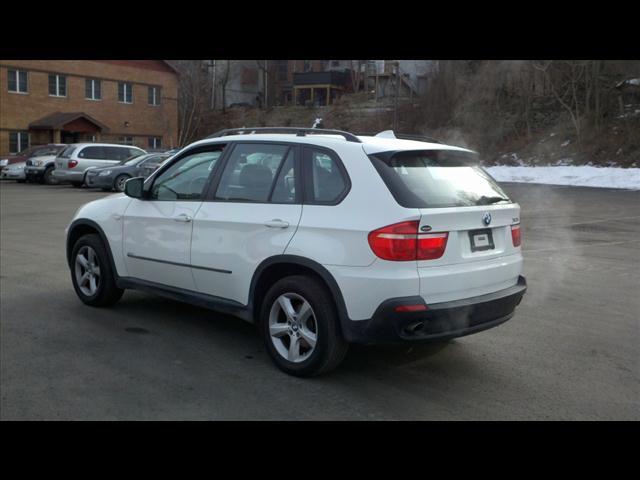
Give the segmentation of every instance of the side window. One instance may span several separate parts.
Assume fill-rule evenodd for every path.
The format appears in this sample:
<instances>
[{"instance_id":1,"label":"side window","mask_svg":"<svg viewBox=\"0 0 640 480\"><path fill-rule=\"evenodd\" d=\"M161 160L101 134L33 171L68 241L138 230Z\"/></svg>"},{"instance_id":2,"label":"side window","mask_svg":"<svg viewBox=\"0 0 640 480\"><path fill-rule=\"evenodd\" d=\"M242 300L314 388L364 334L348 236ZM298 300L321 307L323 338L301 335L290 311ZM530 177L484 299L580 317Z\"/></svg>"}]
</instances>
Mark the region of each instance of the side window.
<instances>
[{"instance_id":1,"label":"side window","mask_svg":"<svg viewBox=\"0 0 640 480\"><path fill-rule=\"evenodd\" d=\"M192 200L190 201L200 200L211 173L222 153L222 149L195 153L185 156L173 164L156 178L152 186L150 198L157 200Z\"/></svg>"},{"instance_id":2,"label":"side window","mask_svg":"<svg viewBox=\"0 0 640 480\"><path fill-rule=\"evenodd\" d=\"M101 159L107 158L104 151L103 147L87 147L83 149L78 153L78 158Z\"/></svg>"},{"instance_id":3,"label":"side window","mask_svg":"<svg viewBox=\"0 0 640 480\"><path fill-rule=\"evenodd\" d=\"M310 176L307 182L306 194L307 200L312 203L327 204L332 204L338 201L347 188L347 181L343 172L339 165L338 160L333 154L323 150L318 150L311 148L305 148L304 161Z\"/></svg>"},{"instance_id":4,"label":"side window","mask_svg":"<svg viewBox=\"0 0 640 480\"><path fill-rule=\"evenodd\" d=\"M286 158L291 147L283 145L259 144L253 143L251 144L240 144L236 145L226 165L216 192L215 198L230 201L244 201L266 203L272 191L274 184L274 179L279 176L280 166Z\"/></svg>"}]
</instances>

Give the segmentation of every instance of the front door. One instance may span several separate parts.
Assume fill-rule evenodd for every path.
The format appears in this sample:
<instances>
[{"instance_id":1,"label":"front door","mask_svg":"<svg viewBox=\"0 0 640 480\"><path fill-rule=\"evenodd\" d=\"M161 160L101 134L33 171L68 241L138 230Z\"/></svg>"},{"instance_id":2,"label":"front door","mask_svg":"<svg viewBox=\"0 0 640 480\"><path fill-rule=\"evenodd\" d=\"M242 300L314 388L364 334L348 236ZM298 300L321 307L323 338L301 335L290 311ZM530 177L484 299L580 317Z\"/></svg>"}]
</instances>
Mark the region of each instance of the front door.
<instances>
[{"instance_id":1,"label":"front door","mask_svg":"<svg viewBox=\"0 0 640 480\"><path fill-rule=\"evenodd\" d=\"M250 283L256 267L266 258L283 253L295 232L302 213L298 147L285 144L267 143L241 143L235 145L226 162L216 189L202 205L194 219L191 255L193 274L197 287L200 292L247 304Z\"/></svg>"},{"instance_id":2,"label":"front door","mask_svg":"<svg viewBox=\"0 0 640 480\"><path fill-rule=\"evenodd\" d=\"M190 266L190 246L193 221L202 203L202 198L207 184L221 154L221 147L212 147L205 151L201 149L194 153L188 152L156 177L150 190L148 199L133 199L124 214L124 258L129 276L151 282L189 290L195 290L195 285Z\"/></svg>"}]
</instances>

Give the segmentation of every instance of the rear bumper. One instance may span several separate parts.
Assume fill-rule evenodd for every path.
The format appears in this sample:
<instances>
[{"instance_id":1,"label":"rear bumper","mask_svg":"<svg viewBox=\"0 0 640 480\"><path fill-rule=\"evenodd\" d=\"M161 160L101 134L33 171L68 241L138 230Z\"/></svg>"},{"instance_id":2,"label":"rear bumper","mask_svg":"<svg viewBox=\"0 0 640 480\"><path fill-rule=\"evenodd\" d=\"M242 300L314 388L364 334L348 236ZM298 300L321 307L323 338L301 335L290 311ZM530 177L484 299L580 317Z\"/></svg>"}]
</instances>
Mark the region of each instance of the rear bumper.
<instances>
[{"instance_id":1,"label":"rear bumper","mask_svg":"<svg viewBox=\"0 0 640 480\"><path fill-rule=\"evenodd\" d=\"M75 171L63 170L55 169L52 174L58 181L63 182L74 182L83 183L85 171Z\"/></svg>"},{"instance_id":2,"label":"rear bumper","mask_svg":"<svg viewBox=\"0 0 640 480\"><path fill-rule=\"evenodd\" d=\"M519 275L517 285L489 294L455 301L430 304L426 311L396 313L395 308L404 305L424 304L422 297L417 296L389 299L379 306L370 320L348 321L343 324L344 335L349 342L371 344L411 342L416 341L439 341L464 336L494 327L511 319L526 290L526 279Z\"/></svg>"}]
</instances>

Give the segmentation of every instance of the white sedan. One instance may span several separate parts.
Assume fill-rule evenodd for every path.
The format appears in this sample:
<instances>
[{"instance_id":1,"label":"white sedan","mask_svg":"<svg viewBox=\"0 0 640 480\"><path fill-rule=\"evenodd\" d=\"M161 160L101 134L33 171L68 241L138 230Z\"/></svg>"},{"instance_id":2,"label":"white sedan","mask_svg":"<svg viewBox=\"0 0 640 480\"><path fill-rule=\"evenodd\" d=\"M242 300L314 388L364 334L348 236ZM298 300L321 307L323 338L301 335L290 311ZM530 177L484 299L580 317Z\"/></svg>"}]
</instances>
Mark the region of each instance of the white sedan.
<instances>
[{"instance_id":1,"label":"white sedan","mask_svg":"<svg viewBox=\"0 0 640 480\"><path fill-rule=\"evenodd\" d=\"M26 182L25 169L26 162L20 162L18 163L10 164L3 168L1 172L1 178L3 179L16 180L21 183Z\"/></svg>"}]
</instances>

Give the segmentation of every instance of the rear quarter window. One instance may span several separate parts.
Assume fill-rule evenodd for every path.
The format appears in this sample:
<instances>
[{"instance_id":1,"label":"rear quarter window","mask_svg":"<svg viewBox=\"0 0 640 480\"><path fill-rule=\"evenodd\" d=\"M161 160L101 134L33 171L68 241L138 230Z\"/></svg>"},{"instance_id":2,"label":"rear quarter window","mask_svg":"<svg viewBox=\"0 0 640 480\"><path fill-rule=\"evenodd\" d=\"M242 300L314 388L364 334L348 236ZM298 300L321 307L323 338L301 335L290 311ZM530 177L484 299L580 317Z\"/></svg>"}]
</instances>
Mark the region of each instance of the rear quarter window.
<instances>
[{"instance_id":1,"label":"rear quarter window","mask_svg":"<svg viewBox=\"0 0 640 480\"><path fill-rule=\"evenodd\" d=\"M305 203L325 205L334 205L339 203L344 197L348 191L350 185L345 169L337 155L331 151L314 147L304 147L303 161L305 166Z\"/></svg>"}]
</instances>

